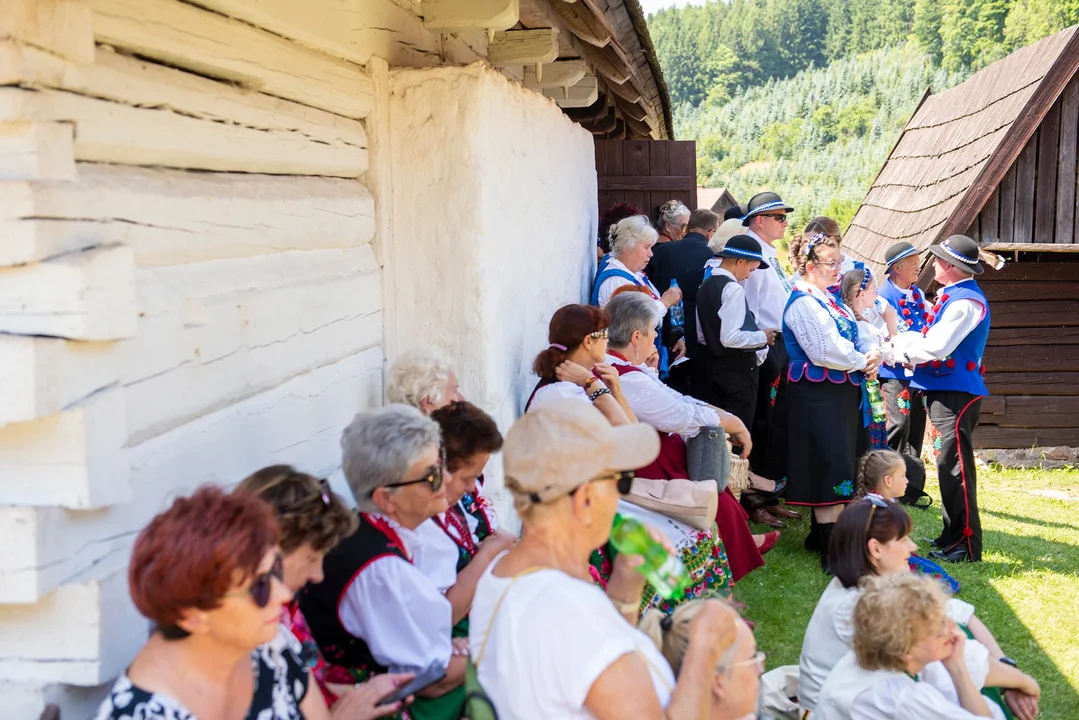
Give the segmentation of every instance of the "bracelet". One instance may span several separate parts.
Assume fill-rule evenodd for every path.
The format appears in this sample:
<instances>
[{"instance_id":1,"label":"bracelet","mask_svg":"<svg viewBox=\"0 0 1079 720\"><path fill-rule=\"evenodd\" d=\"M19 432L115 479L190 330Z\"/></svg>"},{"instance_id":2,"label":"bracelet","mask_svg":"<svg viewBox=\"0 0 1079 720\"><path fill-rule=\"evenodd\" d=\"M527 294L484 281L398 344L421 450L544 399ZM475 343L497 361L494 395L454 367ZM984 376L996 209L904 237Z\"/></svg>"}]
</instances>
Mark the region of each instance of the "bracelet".
<instances>
[{"instance_id":1,"label":"bracelet","mask_svg":"<svg viewBox=\"0 0 1079 720\"><path fill-rule=\"evenodd\" d=\"M599 396L606 394L612 394L610 390L606 388L602 388L589 395L589 400L594 403Z\"/></svg>"},{"instance_id":2,"label":"bracelet","mask_svg":"<svg viewBox=\"0 0 1079 720\"><path fill-rule=\"evenodd\" d=\"M587 391L590 386L600 380L594 376L589 378L583 386L583 389Z\"/></svg>"}]
</instances>

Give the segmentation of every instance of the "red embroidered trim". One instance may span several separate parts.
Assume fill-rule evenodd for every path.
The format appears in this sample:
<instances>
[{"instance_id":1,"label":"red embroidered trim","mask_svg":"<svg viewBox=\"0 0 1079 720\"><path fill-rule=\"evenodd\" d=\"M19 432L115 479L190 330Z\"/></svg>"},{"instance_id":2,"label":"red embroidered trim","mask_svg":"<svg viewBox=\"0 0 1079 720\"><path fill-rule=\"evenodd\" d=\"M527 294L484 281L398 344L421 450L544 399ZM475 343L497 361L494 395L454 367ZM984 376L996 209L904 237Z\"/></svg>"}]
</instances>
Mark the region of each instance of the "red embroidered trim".
<instances>
[{"instance_id":1,"label":"red embroidered trim","mask_svg":"<svg viewBox=\"0 0 1079 720\"><path fill-rule=\"evenodd\" d=\"M459 548L463 549L472 556L476 555L478 551L477 546L473 539L466 520L462 520L451 508L443 513L444 519L437 516L434 517L435 522L455 543ZM457 534L456 538L449 529L449 525L452 525Z\"/></svg>"}]
</instances>

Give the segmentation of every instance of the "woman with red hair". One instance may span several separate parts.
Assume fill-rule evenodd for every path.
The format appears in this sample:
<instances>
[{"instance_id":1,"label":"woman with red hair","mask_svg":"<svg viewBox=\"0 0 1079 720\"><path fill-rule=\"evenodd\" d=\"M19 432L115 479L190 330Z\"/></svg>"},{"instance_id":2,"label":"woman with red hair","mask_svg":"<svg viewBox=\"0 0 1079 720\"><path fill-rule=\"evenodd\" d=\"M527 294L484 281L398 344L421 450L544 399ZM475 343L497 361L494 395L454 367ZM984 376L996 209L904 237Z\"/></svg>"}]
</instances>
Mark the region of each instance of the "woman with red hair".
<instances>
[{"instance_id":1,"label":"woman with red hair","mask_svg":"<svg viewBox=\"0 0 1079 720\"><path fill-rule=\"evenodd\" d=\"M324 720L330 716L320 692L313 691L308 670L300 659L301 646L280 624L283 608L293 595L284 583L277 522L269 505L248 493L229 494L208 485L186 498L179 498L144 529L135 542L129 570L129 588L136 608L154 624L150 639L115 684L96 715L97 720L136 718L140 720L254 719L261 720ZM334 716L365 717L339 702Z\"/></svg>"}]
</instances>

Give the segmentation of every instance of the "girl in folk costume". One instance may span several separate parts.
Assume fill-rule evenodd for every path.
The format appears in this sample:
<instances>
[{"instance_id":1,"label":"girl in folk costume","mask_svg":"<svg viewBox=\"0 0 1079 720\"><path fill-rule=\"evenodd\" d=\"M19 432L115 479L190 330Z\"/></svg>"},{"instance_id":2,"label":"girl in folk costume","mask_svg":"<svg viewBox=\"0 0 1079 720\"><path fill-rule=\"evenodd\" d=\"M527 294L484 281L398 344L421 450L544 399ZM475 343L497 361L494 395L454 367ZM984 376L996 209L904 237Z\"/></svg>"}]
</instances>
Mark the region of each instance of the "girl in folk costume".
<instances>
[{"instance_id":1,"label":"girl in folk costume","mask_svg":"<svg viewBox=\"0 0 1079 720\"><path fill-rule=\"evenodd\" d=\"M858 320L859 335L868 343L875 342L877 348L881 353L883 363L889 363L893 360L889 340L896 334L895 315L894 311L890 314L891 322L882 311L888 305L878 298L874 277L868 267L850 270L842 278L840 285L840 297L843 303L853 310ZM867 402L863 402L863 416L868 434L868 446L872 449L883 449L888 447L887 423L886 418L878 421L873 418Z\"/></svg>"},{"instance_id":2,"label":"girl in folk costume","mask_svg":"<svg viewBox=\"0 0 1079 720\"><path fill-rule=\"evenodd\" d=\"M498 529L494 514L483 498L476 496L477 481L492 453L501 449L502 437L494 420L479 408L465 401L459 401L435 410L430 417L440 424L446 466L449 476L445 485L448 509L430 519L452 542L458 551L452 566L456 582L445 593L453 608L453 637L468 638L468 616L477 582L492 560L501 552L512 546L517 539L512 533ZM466 495L475 498L467 510L461 503Z\"/></svg>"},{"instance_id":3,"label":"girl in folk costume","mask_svg":"<svg viewBox=\"0 0 1079 720\"><path fill-rule=\"evenodd\" d=\"M880 361L880 352L871 341L860 339L855 311L838 301L827 289L836 283L841 260L837 242L820 232L812 237L798 236L792 243L792 254L804 279L797 281L783 315L783 337L790 360L788 372L789 394L788 444L789 460L787 503L793 505L805 505L813 508L814 525L806 542L807 548L820 550L821 567L826 571L828 539L842 506L854 498L855 461L863 447L862 386L866 373L875 373Z\"/></svg>"},{"instance_id":4,"label":"girl in folk costume","mask_svg":"<svg viewBox=\"0 0 1079 720\"><path fill-rule=\"evenodd\" d=\"M779 536L778 531L754 537L749 529L746 515L726 485L729 476L727 438L729 433L734 444L742 446L742 456L748 456L751 446L748 428L738 417L717 407L680 393L663 384L645 362L654 351L651 345L654 338L654 310L646 295L626 289L621 289L608 305L611 321L607 362L621 374L622 389L638 420L657 428L661 437L661 455L652 464L635 472L638 477L660 480L679 478L719 483L720 489L716 518L719 532L692 532L672 539L677 547L696 545L696 557L713 544L720 552L726 547L734 582L765 563L761 555L773 547ZM709 458L721 459L720 467L708 463ZM711 570L701 566L702 579ZM692 564L700 568L700 559ZM714 569L727 564L725 560Z\"/></svg>"}]
</instances>

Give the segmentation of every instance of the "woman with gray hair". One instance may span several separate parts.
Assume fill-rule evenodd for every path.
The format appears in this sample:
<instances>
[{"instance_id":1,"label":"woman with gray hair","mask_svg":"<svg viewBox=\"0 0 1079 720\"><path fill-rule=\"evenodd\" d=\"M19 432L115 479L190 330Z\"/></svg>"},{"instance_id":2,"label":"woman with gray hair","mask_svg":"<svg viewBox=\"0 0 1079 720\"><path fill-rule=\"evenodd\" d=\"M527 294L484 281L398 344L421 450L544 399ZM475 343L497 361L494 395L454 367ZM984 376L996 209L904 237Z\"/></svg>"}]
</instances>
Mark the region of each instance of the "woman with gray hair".
<instances>
[{"instance_id":1,"label":"woman with gray hair","mask_svg":"<svg viewBox=\"0 0 1079 720\"><path fill-rule=\"evenodd\" d=\"M659 207L655 228L659 235L658 242L667 242L681 240L686 233L691 212L683 203L677 200L670 200Z\"/></svg>"},{"instance_id":2,"label":"woman with gray hair","mask_svg":"<svg viewBox=\"0 0 1079 720\"><path fill-rule=\"evenodd\" d=\"M611 300L606 309L611 317L607 361L619 374L623 394L638 420L654 427L661 435L661 455L654 464L636 471L639 477L654 479L688 478L694 480L714 480L718 486L717 534L688 532L672 539L679 549L695 557L702 557L701 546L716 546L719 552L707 554L716 560L699 567L700 581L712 587L728 573L734 583L765 563L761 555L773 547L780 537L778 531L756 536L750 532L745 511L727 487L730 472L726 435L731 435L733 445L743 446L742 457L748 456L752 443L748 429L738 417L717 407L678 392L663 383L643 362L653 350L655 309L644 293L624 292Z\"/></svg>"},{"instance_id":3,"label":"woman with gray hair","mask_svg":"<svg viewBox=\"0 0 1079 720\"><path fill-rule=\"evenodd\" d=\"M449 479L442 456L440 426L411 406L393 405L357 415L341 436L343 470L360 512L359 528L324 556L324 582L306 587L299 604L329 667L344 670L356 683L380 672L419 672L435 664L445 669L445 677L421 692L409 712L415 718L456 717L464 703L465 649L451 642L452 612L451 603L415 563L418 544L415 531L424 521L448 508L443 484Z\"/></svg>"},{"instance_id":4,"label":"woman with gray hair","mask_svg":"<svg viewBox=\"0 0 1079 720\"><path fill-rule=\"evenodd\" d=\"M661 319L667 310L681 299L683 293L677 288L671 288L661 295L643 273L652 255L652 247L657 243L658 235L643 215L627 217L614 225L610 229L611 249L609 262L597 273L592 292L591 304L604 307L616 291L625 285L635 285L646 289L654 301Z\"/></svg>"},{"instance_id":5,"label":"woman with gray hair","mask_svg":"<svg viewBox=\"0 0 1079 720\"><path fill-rule=\"evenodd\" d=\"M387 376L386 395L388 402L409 405L420 410L426 415L453 402L465 400L459 390L458 380L448 356L440 349L429 345L405 350L391 367Z\"/></svg>"}]
</instances>

